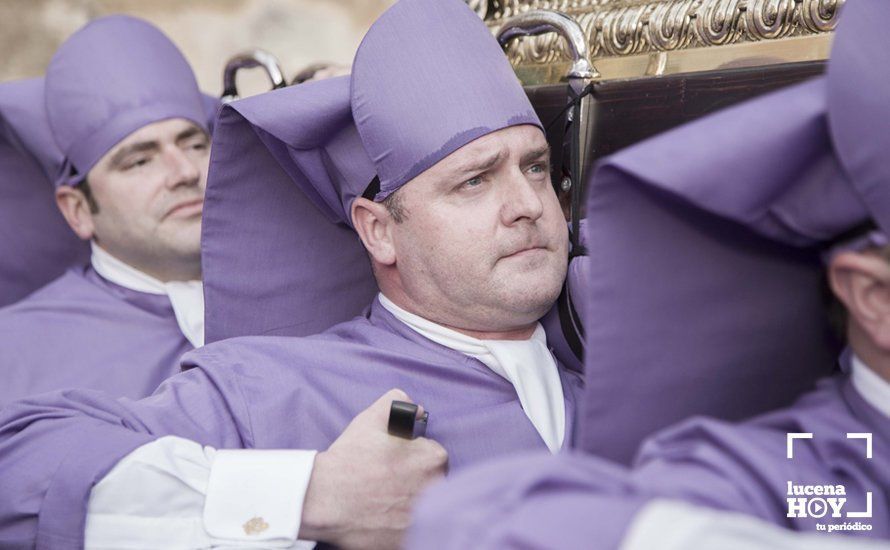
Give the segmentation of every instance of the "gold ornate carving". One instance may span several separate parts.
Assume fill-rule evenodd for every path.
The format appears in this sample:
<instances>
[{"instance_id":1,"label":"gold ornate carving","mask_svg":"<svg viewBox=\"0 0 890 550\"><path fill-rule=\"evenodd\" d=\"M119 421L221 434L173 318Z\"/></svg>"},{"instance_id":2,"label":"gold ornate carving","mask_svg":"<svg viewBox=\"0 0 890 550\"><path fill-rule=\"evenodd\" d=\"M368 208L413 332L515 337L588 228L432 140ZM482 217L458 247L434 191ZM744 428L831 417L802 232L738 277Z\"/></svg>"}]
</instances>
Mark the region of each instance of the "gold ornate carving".
<instances>
[{"instance_id":1,"label":"gold ornate carving","mask_svg":"<svg viewBox=\"0 0 890 550\"><path fill-rule=\"evenodd\" d=\"M574 17L585 31L593 60L725 45L748 43L827 33L834 28L839 9L845 0L487 0L486 21L492 28L498 28L508 17L533 9L550 9L562 11ZM565 46L554 34L514 40L508 47L508 53L514 65L560 63L569 59Z\"/></svg>"}]
</instances>

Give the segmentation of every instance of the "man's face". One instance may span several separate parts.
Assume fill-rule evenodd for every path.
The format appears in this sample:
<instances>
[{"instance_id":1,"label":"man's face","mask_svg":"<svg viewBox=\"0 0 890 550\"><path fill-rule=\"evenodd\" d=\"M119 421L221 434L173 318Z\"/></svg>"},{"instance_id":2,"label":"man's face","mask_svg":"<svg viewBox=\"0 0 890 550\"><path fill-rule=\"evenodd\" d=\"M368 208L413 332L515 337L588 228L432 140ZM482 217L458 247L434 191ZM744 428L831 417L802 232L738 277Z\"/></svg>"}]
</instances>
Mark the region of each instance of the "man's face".
<instances>
[{"instance_id":1,"label":"man's face","mask_svg":"<svg viewBox=\"0 0 890 550\"><path fill-rule=\"evenodd\" d=\"M170 119L145 126L129 135L106 154L88 174L87 181L98 208L92 215L93 235L98 244L119 259L150 272L164 272L170 269L181 271L181 264L200 263L200 236L203 201L209 162L209 138L201 128L184 119Z\"/></svg>"},{"instance_id":2,"label":"man's face","mask_svg":"<svg viewBox=\"0 0 890 550\"><path fill-rule=\"evenodd\" d=\"M541 130L530 124L503 129L480 138L459 149L398 190L406 216L402 223L393 224L393 243L401 285L420 315L437 322L457 328L480 331L508 330L534 322L546 313L558 296L566 274L568 241L566 223L549 177L549 148Z\"/></svg>"}]
</instances>

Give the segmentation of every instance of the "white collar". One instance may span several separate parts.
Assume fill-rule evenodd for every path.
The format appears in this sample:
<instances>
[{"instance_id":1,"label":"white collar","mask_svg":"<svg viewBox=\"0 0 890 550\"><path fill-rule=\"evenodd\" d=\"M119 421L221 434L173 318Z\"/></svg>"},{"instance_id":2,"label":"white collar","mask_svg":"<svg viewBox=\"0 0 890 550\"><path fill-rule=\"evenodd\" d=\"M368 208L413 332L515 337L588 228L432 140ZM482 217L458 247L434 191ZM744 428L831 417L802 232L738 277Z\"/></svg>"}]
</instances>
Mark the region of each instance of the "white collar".
<instances>
[{"instance_id":1,"label":"white collar","mask_svg":"<svg viewBox=\"0 0 890 550\"><path fill-rule=\"evenodd\" d=\"M91 240L91 263L95 271L102 277L110 282L133 291L156 295L166 295L170 299L179 328L182 333L195 348L204 344L204 313L203 286L201 281L173 281L165 283L135 268L113 256Z\"/></svg>"},{"instance_id":2,"label":"white collar","mask_svg":"<svg viewBox=\"0 0 890 550\"><path fill-rule=\"evenodd\" d=\"M552 453L558 451L564 439L565 423L565 405L561 382L555 360L547 347L546 334L541 324L537 323L533 334L528 340L481 340L450 329L407 311L379 293L378 298L382 306L410 328L430 340L479 360L493 371L513 384L523 409Z\"/></svg>"},{"instance_id":3,"label":"white collar","mask_svg":"<svg viewBox=\"0 0 890 550\"><path fill-rule=\"evenodd\" d=\"M853 353L852 360L852 370L851 377L853 386L866 402L886 416L890 419L890 382L886 381L863 362Z\"/></svg>"},{"instance_id":4,"label":"white collar","mask_svg":"<svg viewBox=\"0 0 890 550\"><path fill-rule=\"evenodd\" d=\"M94 269L104 278L115 284L134 291L157 295L165 295L166 291L163 282L129 265L113 256L91 240L91 262Z\"/></svg>"}]
</instances>

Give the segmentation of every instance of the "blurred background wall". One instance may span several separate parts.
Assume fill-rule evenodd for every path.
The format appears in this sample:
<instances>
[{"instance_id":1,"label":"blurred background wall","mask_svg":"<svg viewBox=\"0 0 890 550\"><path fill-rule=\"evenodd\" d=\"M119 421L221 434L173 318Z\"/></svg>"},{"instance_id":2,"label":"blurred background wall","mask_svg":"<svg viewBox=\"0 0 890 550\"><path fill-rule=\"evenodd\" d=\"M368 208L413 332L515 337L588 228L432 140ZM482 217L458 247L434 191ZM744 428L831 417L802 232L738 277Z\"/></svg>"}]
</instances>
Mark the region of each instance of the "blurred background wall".
<instances>
[{"instance_id":1,"label":"blurred background wall","mask_svg":"<svg viewBox=\"0 0 890 550\"><path fill-rule=\"evenodd\" d=\"M161 28L180 48L195 70L200 85L205 92L219 94L222 89L222 68L229 57L244 50L260 46L279 58L288 81L300 70L311 63L325 61L349 64L362 37L369 26L394 0L0 0L0 81L40 76L59 44L89 20L106 14L123 13L144 18ZM268 89L264 75L256 69L239 72L239 91L245 96Z\"/></svg>"}]
</instances>

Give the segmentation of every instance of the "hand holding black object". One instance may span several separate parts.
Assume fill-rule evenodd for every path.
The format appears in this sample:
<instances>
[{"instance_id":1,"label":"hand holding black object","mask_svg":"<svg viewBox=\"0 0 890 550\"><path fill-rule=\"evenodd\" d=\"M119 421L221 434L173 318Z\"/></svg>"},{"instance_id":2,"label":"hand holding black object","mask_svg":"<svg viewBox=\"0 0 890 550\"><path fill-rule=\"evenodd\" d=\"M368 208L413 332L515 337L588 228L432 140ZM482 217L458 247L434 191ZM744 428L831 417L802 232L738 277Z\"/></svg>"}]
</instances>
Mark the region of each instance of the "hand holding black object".
<instances>
[{"instance_id":1,"label":"hand holding black object","mask_svg":"<svg viewBox=\"0 0 890 550\"><path fill-rule=\"evenodd\" d=\"M415 499L429 484L443 477L447 469L447 452L437 442L415 434L416 428L425 425L426 413L401 390L390 390L353 420L328 450L317 455L304 503L299 539L328 542L342 548L397 548L410 521L410 512ZM386 428L392 417L394 409L399 437L394 437ZM414 417L405 417L409 410L414 412Z\"/></svg>"}]
</instances>

